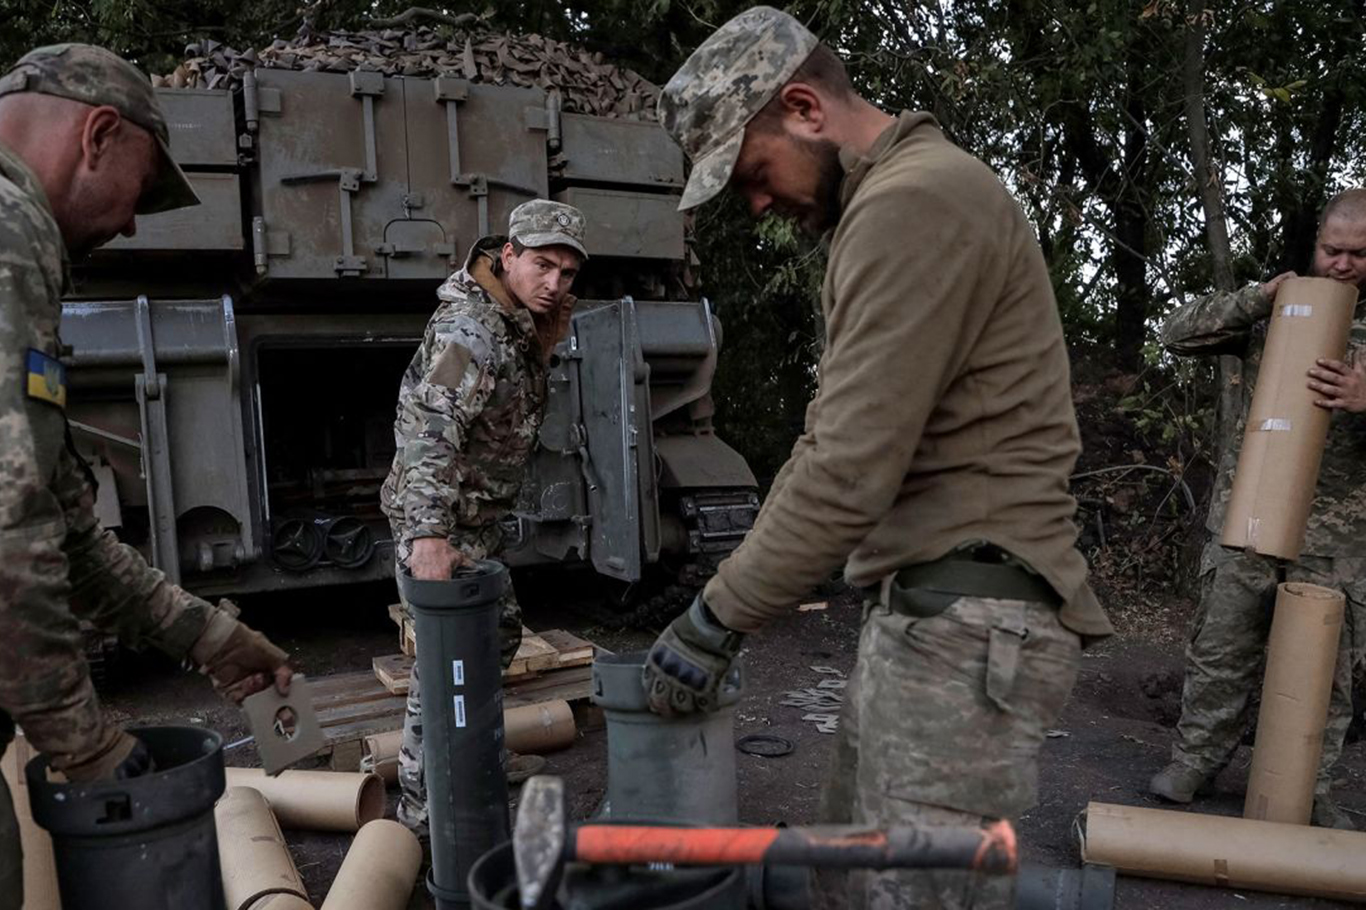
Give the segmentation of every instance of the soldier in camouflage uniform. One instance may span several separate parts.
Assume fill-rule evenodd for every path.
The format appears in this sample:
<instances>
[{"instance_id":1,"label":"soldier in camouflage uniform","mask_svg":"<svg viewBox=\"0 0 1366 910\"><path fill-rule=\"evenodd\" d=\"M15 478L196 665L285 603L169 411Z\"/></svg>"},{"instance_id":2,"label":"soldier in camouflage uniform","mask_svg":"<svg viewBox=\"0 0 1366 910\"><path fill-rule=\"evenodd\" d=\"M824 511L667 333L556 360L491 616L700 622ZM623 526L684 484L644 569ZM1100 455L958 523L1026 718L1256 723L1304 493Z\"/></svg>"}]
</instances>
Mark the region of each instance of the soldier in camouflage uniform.
<instances>
[{"instance_id":1,"label":"soldier in camouflage uniform","mask_svg":"<svg viewBox=\"0 0 1366 910\"><path fill-rule=\"evenodd\" d=\"M693 54L662 91L659 118L694 162L680 207L701 205L729 185L760 215L771 212L797 220L808 233L824 234L830 254L821 296L827 331L817 391L800 435L748 537L648 652L642 679L652 710L665 715L709 709L744 640L843 564L847 581L866 591L864 622L822 809L823 821L876 825L977 826L987 819L1016 818L1036 801L1037 755L1076 678L1083 638L1105 636L1111 629L1086 582L1087 566L1077 549L1067 480L1079 450L1065 346L1047 270L1031 225L994 174L945 139L928 113L885 114L856 95L839 58L789 15L757 6L724 25ZM1014 881L957 871L861 870L820 876L821 905L879 908L1009 908Z\"/></svg>"},{"instance_id":2,"label":"soldier in camouflage uniform","mask_svg":"<svg viewBox=\"0 0 1366 910\"><path fill-rule=\"evenodd\" d=\"M235 702L271 684L288 687L287 655L238 621L230 604L211 605L174 585L96 522L94 484L88 468L72 450L65 414L66 388L58 326L70 260L120 234L133 234L135 216L198 203L186 179L169 157L167 128L147 78L108 50L82 45L62 45L32 50L0 82L0 754L8 747L17 722L33 746L72 781L129 777L148 771L152 761L142 742L104 719L89 677L79 626L81 619L118 634L125 646L152 646L199 667ZM7 786L0 780L0 909L22 904L22 877L17 829Z\"/></svg>"},{"instance_id":3,"label":"soldier in camouflage uniform","mask_svg":"<svg viewBox=\"0 0 1366 910\"><path fill-rule=\"evenodd\" d=\"M585 223L582 213L570 206L541 199L521 204L510 216L509 237L483 237L471 250L465 265L438 289L439 304L401 383L395 428L397 454L381 494L383 509L392 524L397 569L425 579L446 579L461 565L498 555L501 521L513 510L545 410L548 361L553 348L567 332L575 300L568 292L583 260ZM402 793L398 819L422 835L427 831L419 679L413 666L399 762ZM509 666L521 641L521 612L510 587L500 605L502 666Z\"/></svg>"},{"instance_id":4,"label":"soldier in camouflage uniform","mask_svg":"<svg viewBox=\"0 0 1366 910\"><path fill-rule=\"evenodd\" d=\"M1366 415L1366 385L1359 359L1366 342L1366 324L1359 316L1352 329L1353 363L1323 361L1313 372L1308 385L1324 397L1318 404L1334 409L1301 558L1285 566L1274 558L1221 546L1219 539L1277 289L1292 273L1285 273L1266 283L1204 297L1174 311L1161 329L1164 345L1177 355L1237 354L1243 360L1239 417L1220 446L1221 457L1216 487L1206 525L1213 535L1201 558L1201 605L1188 646L1181 718L1170 764L1153 778L1150 789L1167 800L1188 804L1231 759L1246 726L1250 696L1259 684L1277 583L1298 580L1342 590L1347 601L1312 818L1317 825L1346 828L1353 825L1330 798L1331 774L1351 719L1352 672L1366 650ZM1325 207L1314 254L1313 273L1366 287L1366 190L1351 190L1337 196Z\"/></svg>"}]
</instances>

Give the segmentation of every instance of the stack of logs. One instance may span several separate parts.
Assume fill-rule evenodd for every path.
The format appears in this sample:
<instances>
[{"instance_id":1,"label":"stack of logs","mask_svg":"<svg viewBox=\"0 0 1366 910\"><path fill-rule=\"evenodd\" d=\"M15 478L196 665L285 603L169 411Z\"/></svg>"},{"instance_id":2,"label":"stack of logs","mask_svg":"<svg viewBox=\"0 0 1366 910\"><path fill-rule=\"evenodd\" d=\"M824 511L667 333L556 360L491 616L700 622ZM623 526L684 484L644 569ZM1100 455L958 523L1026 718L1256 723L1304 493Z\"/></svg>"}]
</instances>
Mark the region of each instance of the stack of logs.
<instances>
[{"instance_id":1,"label":"stack of logs","mask_svg":"<svg viewBox=\"0 0 1366 910\"><path fill-rule=\"evenodd\" d=\"M277 39L266 47L242 52L210 39L187 47L187 59L170 74L151 77L157 87L235 89L246 72L257 67L331 72L374 71L389 75L428 77L449 75L475 82L531 87L560 92L563 111L653 121L660 88L631 70L605 63L601 54L544 36L435 30L426 26L413 29L386 29L319 33L307 32L292 40Z\"/></svg>"}]
</instances>

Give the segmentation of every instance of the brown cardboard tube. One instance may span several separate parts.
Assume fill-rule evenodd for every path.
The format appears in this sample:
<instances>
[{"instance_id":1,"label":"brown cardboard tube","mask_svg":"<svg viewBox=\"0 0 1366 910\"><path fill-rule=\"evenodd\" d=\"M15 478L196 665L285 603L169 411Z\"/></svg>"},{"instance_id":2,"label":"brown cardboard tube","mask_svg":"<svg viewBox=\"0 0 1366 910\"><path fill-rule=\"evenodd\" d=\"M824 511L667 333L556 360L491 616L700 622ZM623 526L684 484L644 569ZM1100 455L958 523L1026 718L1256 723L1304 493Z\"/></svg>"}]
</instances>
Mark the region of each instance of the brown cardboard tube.
<instances>
[{"instance_id":1,"label":"brown cardboard tube","mask_svg":"<svg viewBox=\"0 0 1366 910\"><path fill-rule=\"evenodd\" d=\"M251 905L250 910L313 910L312 904L296 895L290 894L277 893L263 897Z\"/></svg>"},{"instance_id":2,"label":"brown cardboard tube","mask_svg":"<svg viewBox=\"0 0 1366 910\"><path fill-rule=\"evenodd\" d=\"M398 759L402 738L402 730L395 730L364 737L362 744L361 771L377 774L389 786L398 782Z\"/></svg>"},{"instance_id":3,"label":"brown cardboard tube","mask_svg":"<svg viewBox=\"0 0 1366 910\"><path fill-rule=\"evenodd\" d=\"M573 712L566 700L555 700L546 702L518 707L506 710L504 716L505 741L508 751L526 754L541 754L563 748L572 744L576 736L576 728Z\"/></svg>"},{"instance_id":4,"label":"brown cardboard tube","mask_svg":"<svg viewBox=\"0 0 1366 910\"><path fill-rule=\"evenodd\" d=\"M9 787L18 826L23 858L24 910L60 910L60 899L51 836L33 820L23 768L34 754L25 737L19 731L0 762L0 771Z\"/></svg>"},{"instance_id":5,"label":"brown cardboard tube","mask_svg":"<svg viewBox=\"0 0 1366 910\"><path fill-rule=\"evenodd\" d=\"M1114 867L1123 874L1217 886L1366 903L1366 833L1092 802L1080 822L1082 860Z\"/></svg>"},{"instance_id":6,"label":"brown cardboard tube","mask_svg":"<svg viewBox=\"0 0 1366 910\"><path fill-rule=\"evenodd\" d=\"M572 744L577 734L577 730L572 709L566 700L553 700L537 704L521 706L506 710L504 716L505 742L507 749L513 752L527 754L540 754L567 747ZM363 739L361 770L377 774L390 784L397 781L398 757L402 739L402 730L395 730L368 736Z\"/></svg>"},{"instance_id":7,"label":"brown cardboard tube","mask_svg":"<svg viewBox=\"0 0 1366 910\"><path fill-rule=\"evenodd\" d=\"M364 773L298 770L288 770L275 777L269 777L260 769L227 768L226 773L228 787L249 787L260 791L269 801L279 823L284 828L308 830L354 832L367 822L383 816L385 807L385 786L379 776Z\"/></svg>"},{"instance_id":8,"label":"brown cardboard tube","mask_svg":"<svg viewBox=\"0 0 1366 910\"><path fill-rule=\"evenodd\" d=\"M1329 412L1313 404L1319 395L1307 388L1307 372L1318 358L1343 358L1357 298L1357 288L1328 278L1295 278L1284 281L1278 290L1231 492L1222 535L1222 544L1288 559L1297 559L1302 547L1330 418Z\"/></svg>"},{"instance_id":9,"label":"brown cardboard tube","mask_svg":"<svg viewBox=\"0 0 1366 910\"><path fill-rule=\"evenodd\" d=\"M394 821L381 819L369 822L360 829L342 864L322 906L322 910L402 910L406 907L423 858L423 851L416 836L404 826Z\"/></svg>"},{"instance_id":10,"label":"brown cardboard tube","mask_svg":"<svg viewBox=\"0 0 1366 910\"><path fill-rule=\"evenodd\" d=\"M307 903L307 892L286 845L281 829L265 797L256 790L246 787L229 787L214 809L226 910L249 910L265 896L277 894L293 895Z\"/></svg>"},{"instance_id":11,"label":"brown cardboard tube","mask_svg":"<svg viewBox=\"0 0 1366 910\"><path fill-rule=\"evenodd\" d=\"M1345 607L1344 593L1312 584L1288 583L1279 585L1269 642L1260 710L1244 810L1244 818L1303 825L1310 822L1317 773L1334 676L1339 638Z\"/></svg>"}]
</instances>

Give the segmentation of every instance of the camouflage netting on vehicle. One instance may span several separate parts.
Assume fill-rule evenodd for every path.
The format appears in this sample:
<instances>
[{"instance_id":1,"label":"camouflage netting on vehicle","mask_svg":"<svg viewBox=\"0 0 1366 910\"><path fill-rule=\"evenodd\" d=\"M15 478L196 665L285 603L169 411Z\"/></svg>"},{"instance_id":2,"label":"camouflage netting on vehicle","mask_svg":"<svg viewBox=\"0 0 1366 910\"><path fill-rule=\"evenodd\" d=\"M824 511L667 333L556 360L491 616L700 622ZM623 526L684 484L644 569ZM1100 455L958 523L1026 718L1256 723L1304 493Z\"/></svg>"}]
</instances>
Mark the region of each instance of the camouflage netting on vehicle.
<instances>
[{"instance_id":1,"label":"camouflage netting on vehicle","mask_svg":"<svg viewBox=\"0 0 1366 910\"><path fill-rule=\"evenodd\" d=\"M604 62L601 54L544 36L489 33L444 33L428 27L309 33L293 40L277 39L264 49L241 52L212 40L187 47L188 58L169 75L151 77L158 87L232 89L240 85L242 74L255 67L335 72L366 70L390 75L421 76L450 75L482 83L505 84L559 91L564 111L654 121L659 88L633 71Z\"/></svg>"}]
</instances>

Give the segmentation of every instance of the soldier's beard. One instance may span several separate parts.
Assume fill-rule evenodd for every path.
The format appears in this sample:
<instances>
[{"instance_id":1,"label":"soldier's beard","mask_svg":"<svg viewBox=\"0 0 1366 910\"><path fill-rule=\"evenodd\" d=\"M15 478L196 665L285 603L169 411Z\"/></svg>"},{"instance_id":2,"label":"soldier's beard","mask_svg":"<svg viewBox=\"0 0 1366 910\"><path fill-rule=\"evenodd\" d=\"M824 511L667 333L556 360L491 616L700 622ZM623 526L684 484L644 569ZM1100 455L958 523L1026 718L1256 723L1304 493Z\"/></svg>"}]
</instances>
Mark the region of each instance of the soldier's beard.
<instances>
[{"instance_id":1,"label":"soldier's beard","mask_svg":"<svg viewBox=\"0 0 1366 910\"><path fill-rule=\"evenodd\" d=\"M783 212L796 220L800 228L812 237L819 238L836 225L840 215L840 189L845 174L839 160L839 145L829 140L814 140L789 135L788 139L800 153L810 161L814 168L814 186L811 195L813 201Z\"/></svg>"}]
</instances>

